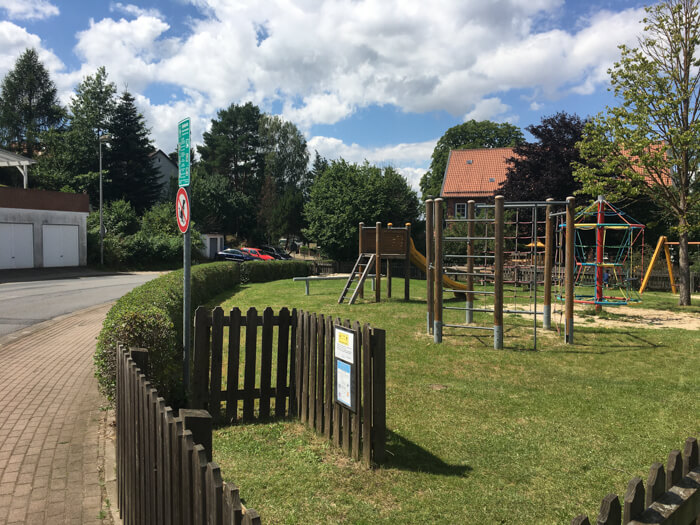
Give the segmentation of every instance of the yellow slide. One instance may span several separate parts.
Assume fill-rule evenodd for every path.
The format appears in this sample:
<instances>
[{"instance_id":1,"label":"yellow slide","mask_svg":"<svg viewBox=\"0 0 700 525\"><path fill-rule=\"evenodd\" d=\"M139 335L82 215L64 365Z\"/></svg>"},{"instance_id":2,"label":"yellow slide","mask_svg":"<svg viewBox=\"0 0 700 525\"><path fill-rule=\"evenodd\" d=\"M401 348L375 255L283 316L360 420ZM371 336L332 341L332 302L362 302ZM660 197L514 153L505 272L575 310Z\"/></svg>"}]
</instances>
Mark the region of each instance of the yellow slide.
<instances>
[{"instance_id":1,"label":"yellow slide","mask_svg":"<svg viewBox=\"0 0 700 525\"><path fill-rule=\"evenodd\" d=\"M410 259L411 263L425 273L427 273L426 266L426 260L423 254L420 253L416 248L412 239L410 239ZM444 275L443 276L443 285L449 289L462 290L466 291L466 284L458 282Z\"/></svg>"}]
</instances>

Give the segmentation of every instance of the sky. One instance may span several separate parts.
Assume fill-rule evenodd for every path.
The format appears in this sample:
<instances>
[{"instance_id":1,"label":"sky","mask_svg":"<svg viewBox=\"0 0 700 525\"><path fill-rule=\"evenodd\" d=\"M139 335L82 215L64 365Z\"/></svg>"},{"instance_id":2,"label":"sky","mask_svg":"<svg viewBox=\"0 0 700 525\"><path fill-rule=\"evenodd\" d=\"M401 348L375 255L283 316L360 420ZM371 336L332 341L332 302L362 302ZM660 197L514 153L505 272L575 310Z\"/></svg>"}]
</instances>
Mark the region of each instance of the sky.
<instances>
[{"instance_id":1,"label":"sky","mask_svg":"<svg viewBox=\"0 0 700 525\"><path fill-rule=\"evenodd\" d=\"M625 0L189 0L118 2L105 0L0 0L0 79L6 75L24 49L35 47L57 87L61 103L68 105L76 85L103 65L120 92L128 88L145 118L155 145L167 153L176 149L178 121L191 117L193 141L198 144L219 110L251 100L264 111L294 122L305 135L312 158L315 150L327 158L394 166L417 190L420 177L429 166L434 145L447 129L471 119L511 123L522 129L560 111L592 116L615 102L609 88L607 69L619 58L619 44L635 45L641 32L644 2Z\"/></svg>"}]
</instances>

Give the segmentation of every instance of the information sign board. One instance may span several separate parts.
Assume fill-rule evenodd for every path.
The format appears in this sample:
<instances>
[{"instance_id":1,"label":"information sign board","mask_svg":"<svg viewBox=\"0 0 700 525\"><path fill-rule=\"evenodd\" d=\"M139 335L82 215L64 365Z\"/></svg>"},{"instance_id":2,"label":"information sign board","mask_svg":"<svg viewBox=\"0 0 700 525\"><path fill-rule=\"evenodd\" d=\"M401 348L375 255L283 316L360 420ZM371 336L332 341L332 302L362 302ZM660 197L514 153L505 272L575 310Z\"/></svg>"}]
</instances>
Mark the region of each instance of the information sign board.
<instances>
[{"instance_id":1,"label":"information sign board","mask_svg":"<svg viewBox=\"0 0 700 525\"><path fill-rule=\"evenodd\" d=\"M357 387L358 383L357 376L358 372L357 363L357 335L355 331L336 325L334 329L335 384L335 401L349 409L353 412L357 412Z\"/></svg>"},{"instance_id":2,"label":"information sign board","mask_svg":"<svg viewBox=\"0 0 700 525\"><path fill-rule=\"evenodd\" d=\"M178 179L179 187L186 187L190 185L190 119L186 118L178 123L178 159L179 177Z\"/></svg>"}]
</instances>

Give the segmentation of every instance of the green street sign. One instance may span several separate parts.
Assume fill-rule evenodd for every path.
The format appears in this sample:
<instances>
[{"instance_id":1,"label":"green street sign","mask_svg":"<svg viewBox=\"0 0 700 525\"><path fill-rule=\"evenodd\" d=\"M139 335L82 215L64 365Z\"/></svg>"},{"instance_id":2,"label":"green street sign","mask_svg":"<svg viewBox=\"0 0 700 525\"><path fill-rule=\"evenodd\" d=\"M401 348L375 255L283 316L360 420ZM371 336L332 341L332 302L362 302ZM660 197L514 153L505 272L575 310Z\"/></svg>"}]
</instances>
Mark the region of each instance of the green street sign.
<instances>
[{"instance_id":1,"label":"green street sign","mask_svg":"<svg viewBox=\"0 0 700 525\"><path fill-rule=\"evenodd\" d=\"M186 187L190 185L190 119L186 118L178 123L178 156L179 178L179 187Z\"/></svg>"}]
</instances>

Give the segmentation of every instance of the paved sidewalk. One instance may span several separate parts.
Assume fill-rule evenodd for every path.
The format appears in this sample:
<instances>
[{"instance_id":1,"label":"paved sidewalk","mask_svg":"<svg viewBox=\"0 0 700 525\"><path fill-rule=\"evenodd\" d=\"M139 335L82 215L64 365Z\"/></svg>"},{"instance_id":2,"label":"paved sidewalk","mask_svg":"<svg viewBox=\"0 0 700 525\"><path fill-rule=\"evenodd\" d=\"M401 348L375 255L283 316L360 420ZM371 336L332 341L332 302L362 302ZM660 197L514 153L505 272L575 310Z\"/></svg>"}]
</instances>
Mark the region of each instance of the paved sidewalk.
<instances>
[{"instance_id":1,"label":"paved sidewalk","mask_svg":"<svg viewBox=\"0 0 700 525\"><path fill-rule=\"evenodd\" d=\"M101 305L37 326L29 335L9 342L0 342L0 524L59 524L110 523L99 474L104 460L104 442L98 442L100 420L105 421L105 413L99 409L106 402L97 391L92 358L101 325L110 305Z\"/></svg>"}]
</instances>

